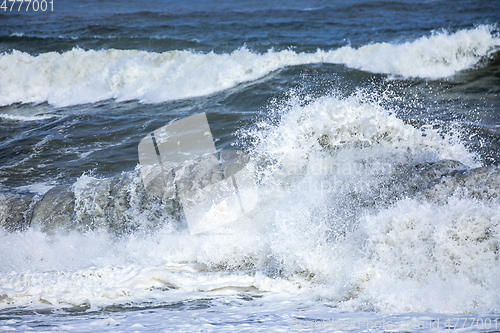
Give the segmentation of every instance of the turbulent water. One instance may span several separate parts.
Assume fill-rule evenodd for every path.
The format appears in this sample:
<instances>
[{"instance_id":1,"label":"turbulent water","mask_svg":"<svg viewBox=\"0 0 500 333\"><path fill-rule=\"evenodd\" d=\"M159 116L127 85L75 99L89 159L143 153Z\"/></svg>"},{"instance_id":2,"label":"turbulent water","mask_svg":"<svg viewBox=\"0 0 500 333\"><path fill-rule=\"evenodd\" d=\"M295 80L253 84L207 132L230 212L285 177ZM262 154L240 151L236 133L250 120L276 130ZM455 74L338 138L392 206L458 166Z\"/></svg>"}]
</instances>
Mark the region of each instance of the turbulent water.
<instances>
[{"instance_id":1,"label":"turbulent water","mask_svg":"<svg viewBox=\"0 0 500 333\"><path fill-rule=\"evenodd\" d=\"M54 2L53 11L0 11L0 330L155 331L285 331L296 329L410 331L462 329L500 331L500 14L496 1L358 1L202 2ZM166 123L205 111L217 149L238 148L248 153L258 189L258 204L239 220L202 234L191 235L174 201L153 196L144 189L138 157L138 144L145 136Z\"/></svg>"}]
</instances>

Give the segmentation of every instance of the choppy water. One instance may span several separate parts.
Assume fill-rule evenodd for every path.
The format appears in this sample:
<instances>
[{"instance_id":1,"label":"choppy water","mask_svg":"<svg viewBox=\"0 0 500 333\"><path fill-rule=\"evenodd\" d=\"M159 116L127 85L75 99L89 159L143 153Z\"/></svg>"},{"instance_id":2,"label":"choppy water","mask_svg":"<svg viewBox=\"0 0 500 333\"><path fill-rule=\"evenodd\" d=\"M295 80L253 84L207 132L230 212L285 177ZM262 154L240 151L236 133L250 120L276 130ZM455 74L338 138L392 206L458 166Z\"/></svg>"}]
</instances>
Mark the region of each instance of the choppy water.
<instances>
[{"instance_id":1,"label":"choppy water","mask_svg":"<svg viewBox=\"0 0 500 333\"><path fill-rule=\"evenodd\" d=\"M454 328L491 331L500 326L499 261L500 231L500 56L499 13L497 1L364 1L323 2L167 2L55 1L53 12L0 12L0 330L68 330L285 331L289 329L334 329L357 331L361 329L409 331ZM211 232L191 236L169 201L151 197L144 189L139 170L137 145L145 135L173 120L205 111L218 149L236 146L249 153L258 180L259 200L257 207L242 219ZM376 321L401 323L393 327L376 325Z\"/></svg>"}]
</instances>

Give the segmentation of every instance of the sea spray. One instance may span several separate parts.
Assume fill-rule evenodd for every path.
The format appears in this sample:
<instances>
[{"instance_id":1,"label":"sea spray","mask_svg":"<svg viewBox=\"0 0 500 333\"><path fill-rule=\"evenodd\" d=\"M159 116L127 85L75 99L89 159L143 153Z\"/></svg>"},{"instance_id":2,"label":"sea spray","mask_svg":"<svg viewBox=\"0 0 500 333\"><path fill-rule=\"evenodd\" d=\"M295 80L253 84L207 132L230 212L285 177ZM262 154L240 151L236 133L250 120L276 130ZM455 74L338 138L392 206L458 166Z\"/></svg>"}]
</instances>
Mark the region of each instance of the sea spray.
<instances>
[{"instance_id":1,"label":"sea spray","mask_svg":"<svg viewBox=\"0 0 500 333\"><path fill-rule=\"evenodd\" d=\"M257 208L241 220L209 233L191 235L165 202L146 196L138 170L123 173L111 178L100 178L83 175L70 187L52 190L37 199L35 222L24 232L1 231L1 305L68 307L72 306L97 307L113 304L169 301L176 291L208 293L222 288L307 295L331 301L344 310L412 311L495 311L500 301L493 291L498 289L498 247L500 243L498 187L499 173L495 167L482 167L457 138L443 135L431 128L417 128L398 119L395 114L360 94L343 98L333 95L314 99L293 98L283 105L274 105L275 120L259 124L255 130L243 129L240 135L258 170L260 201ZM59 194L71 202L55 221L47 218Z\"/></svg>"}]
</instances>

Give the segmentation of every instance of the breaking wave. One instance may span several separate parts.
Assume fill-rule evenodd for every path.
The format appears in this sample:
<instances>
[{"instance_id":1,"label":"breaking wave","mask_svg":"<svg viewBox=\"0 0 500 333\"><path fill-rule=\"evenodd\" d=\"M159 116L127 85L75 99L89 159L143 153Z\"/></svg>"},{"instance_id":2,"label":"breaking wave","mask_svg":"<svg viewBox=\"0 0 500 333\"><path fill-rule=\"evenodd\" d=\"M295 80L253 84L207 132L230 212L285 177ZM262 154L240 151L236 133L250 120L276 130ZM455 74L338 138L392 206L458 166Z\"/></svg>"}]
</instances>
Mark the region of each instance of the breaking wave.
<instances>
[{"instance_id":1,"label":"breaking wave","mask_svg":"<svg viewBox=\"0 0 500 333\"><path fill-rule=\"evenodd\" d=\"M479 26L473 29L459 31L454 33L440 32L401 44L376 43L356 48L348 46L329 51L319 50L314 53L297 53L291 50L275 51L271 50L263 54L253 53L244 47L229 54L199 53L185 50L160 53L132 50L88 50L76 49L63 53L50 52L34 56L17 51L0 55L0 105L9 105L15 103L38 103L47 102L57 107L101 101L107 99L115 99L119 101L136 100L147 103L153 103L202 96L222 91L244 82L252 81L265 76L274 71L290 66L321 63L343 64L349 67L375 73L387 74L392 77L437 79L451 76L460 71L473 68L480 60L496 51L500 45L500 39L490 26Z\"/></svg>"},{"instance_id":2,"label":"breaking wave","mask_svg":"<svg viewBox=\"0 0 500 333\"><path fill-rule=\"evenodd\" d=\"M500 168L480 166L457 137L445 135L432 128L419 128L406 124L391 112L359 95L346 98L332 96L311 100L293 97L286 104L270 106L276 121L264 120L254 129L241 131L240 136L251 156L258 175L260 200L257 208L245 217L214 232L190 235L183 224L173 216L171 202L150 198L145 192L137 169L103 180L83 174L72 186L53 188L43 195L30 196L2 194L0 217L3 226L0 230L0 306L98 307L102 305L154 301L158 302L175 300L175 290L206 293L225 289L309 295L334 301L340 309L415 312L479 312L497 311L500 307L499 285L500 203Z\"/></svg>"}]
</instances>

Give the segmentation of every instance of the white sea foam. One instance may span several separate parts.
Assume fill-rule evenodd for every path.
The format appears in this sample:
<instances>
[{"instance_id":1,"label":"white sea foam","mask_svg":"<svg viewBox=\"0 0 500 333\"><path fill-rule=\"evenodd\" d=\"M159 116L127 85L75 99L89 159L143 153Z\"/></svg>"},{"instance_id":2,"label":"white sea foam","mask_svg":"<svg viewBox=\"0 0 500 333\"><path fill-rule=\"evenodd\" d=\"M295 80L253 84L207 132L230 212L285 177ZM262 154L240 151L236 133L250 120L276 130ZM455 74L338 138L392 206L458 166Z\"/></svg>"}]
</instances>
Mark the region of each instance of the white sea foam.
<instances>
[{"instance_id":1,"label":"white sea foam","mask_svg":"<svg viewBox=\"0 0 500 333\"><path fill-rule=\"evenodd\" d=\"M54 115L36 115L32 116L16 115L4 114L0 114L0 118L8 120L17 121L27 121L25 122L32 121L36 121L50 119L58 116Z\"/></svg>"},{"instance_id":2,"label":"white sea foam","mask_svg":"<svg viewBox=\"0 0 500 333\"><path fill-rule=\"evenodd\" d=\"M489 52L500 46L500 38L491 34L489 27L484 26L469 30L461 30L455 33L451 34L445 32L435 33L428 37L423 37L411 42L401 44L379 43L364 46L357 49L345 47L331 53L325 57L329 62L342 63L347 66L376 73L381 73L408 78L413 77L435 79L451 76L460 71L473 68L482 57L487 56Z\"/></svg>"},{"instance_id":3,"label":"white sea foam","mask_svg":"<svg viewBox=\"0 0 500 333\"><path fill-rule=\"evenodd\" d=\"M16 187L15 189L22 192L29 191L29 192L37 194L42 195L49 191L49 190L55 186L55 185L49 182L41 182L39 183L35 183L33 184Z\"/></svg>"},{"instance_id":4,"label":"white sea foam","mask_svg":"<svg viewBox=\"0 0 500 333\"><path fill-rule=\"evenodd\" d=\"M215 232L193 235L173 225L163 204L150 211L155 202L141 195L139 171L122 174L116 179L99 179L84 175L69 189L74 197L74 213L64 226L48 224L47 232L41 232L44 221L40 221L24 232L11 234L0 229L0 307L20 306L51 307L83 306L92 308L112 304L127 304L153 301L157 304L224 293L232 295L242 292L300 297L320 297L346 311L372 310L398 312L492 312L500 310L498 248L500 241L500 224L498 196L479 187L498 186L474 177L455 179L450 173L444 182L439 182L439 174L445 174L454 164L457 168L476 167L473 157L455 137L444 137L432 129L418 129L404 123L393 114L358 95L347 98L325 97L304 103L302 98L290 99L288 104L271 109L280 114L278 124L261 124L258 131L245 133L254 141L252 152L253 161L260 171L260 202L258 208L237 223L229 224ZM461 183L479 193L486 191L488 196L470 196ZM129 234L114 233L130 225L135 226ZM150 229L153 218L165 224ZM80 225L72 231L66 229L71 225ZM425 174L426 164L433 167Z\"/></svg>"},{"instance_id":5,"label":"white sea foam","mask_svg":"<svg viewBox=\"0 0 500 333\"><path fill-rule=\"evenodd\" d=\"M149 238L135 237L117 242L110 238L109 234L100 232L83 234L76 232L63 235L48 236L40 231L30 230L21 234L10 234L0 231L1 242L0 249L2 265L0 273L0 305L6 306L45 305L56 307L79 306L83 305L92 307L133 302L139 303L148 301L171 302L174 297L185 297L186 293L219 291L225 289L234 292L249 290L269 291L289 293L298 293L299 284L282 279L274 279L259 271L212 271L204 264L198 264L196 256L200 255L199 261L213 262L218 256L233 257L228 251L235 249L236 235L217 246L215 242L227 239L223 235L206 238L192 238L186 235L173 235L165 233ZM174 288L173 294L164 291ZM218 248L225 245L230 245L223 249ZM239 260L237 254L233 261Z\"/></svg>"},{"instance_id":6,"label":"white sea foam","mask_svg":"<svg viewBox=\"0 0 500 333\"><path fill-rule=\"evenodd\" d=\"M359 297L350 301L358 304L371 299L372 295L377 294L376 308L388 308L399 312L424 311L434 311L454 313L492 311L498 311L500 304L500 297L497 292L500 287L500 282L494 277L500 274L498 258L498 243L500 235L499 201L487 204L473 200L451 197L446 205L408 199L400 201L397 205L365 217L363 225L368 241L365 251L365 259L369 259L369 264L365 267L360 261L358 289Z\"/></svg>"},{"instance_id":7,"label":"white sea foam","mask_svg":"<svg viewBox=\"0 0 500 333\"><path fill-rule=\"evenodd\" d=\"M153 103L212 94L235 86L241 83L255 80L281 68L302 64L323 63L345 64L346 66L376 73L382 73L397 77L443 78L471 68L500 45L500 38L492 33L490 26L481 26L468 30L461 30L455 33L438 33L401 44L377 43L364 46L356 49L349 46L334 50L319 50L313 53L299 53L289 50L276 52L271 50L263 54L254 53L244 48L228 54L209 53L205 54L188 51L172 51L159 53L131 50L89 50L75 49L61 54L53 52L33 56L19 51L0 55L0 105L9 105L15 103L36 103L47 102L56 106L63 106L94 102L107 99L128 100L136 99L146 103Z\"/></svg>"},{"instance_id":8,"label":"white sea foam","mask_svg":"<svg viewBox=\"0 0 500 333\"><path fill-rule=\"evenodd\" d=\"M322 98L301 107L297 100L287 107L279 126L263 127L256 132L258 154L273 162L264 173L264 182L271 191L267 194L274 199L263 212L272 222L272 253L288 272L308 272L312 277L310 281L320 295L338 301L342 309L349 311L356 309L406 312L421 311L456 312L479 311L499 311L500 299L495 292L500 286L495 276L499 274L497 250L500 237L499 196L472 197L473 192L488 192L488 185L496 192L498 179L486 186L479 178L471 177L465 181L446 177L445 181L429 194L410 200L413 179L426 175L420 191L434 187L435 168L429 174L411 171L412 166L452 159L476 167L473 157L456 138L443 138L432 130L420 130L404 123L386 110L370 103L364 103L362 97L354 96L346 99L332 97ZM451 183L474 189L469 194L467 190L441 191ZM261 195L267 196L264 187Z\"/></svg>"}]
</instances>

